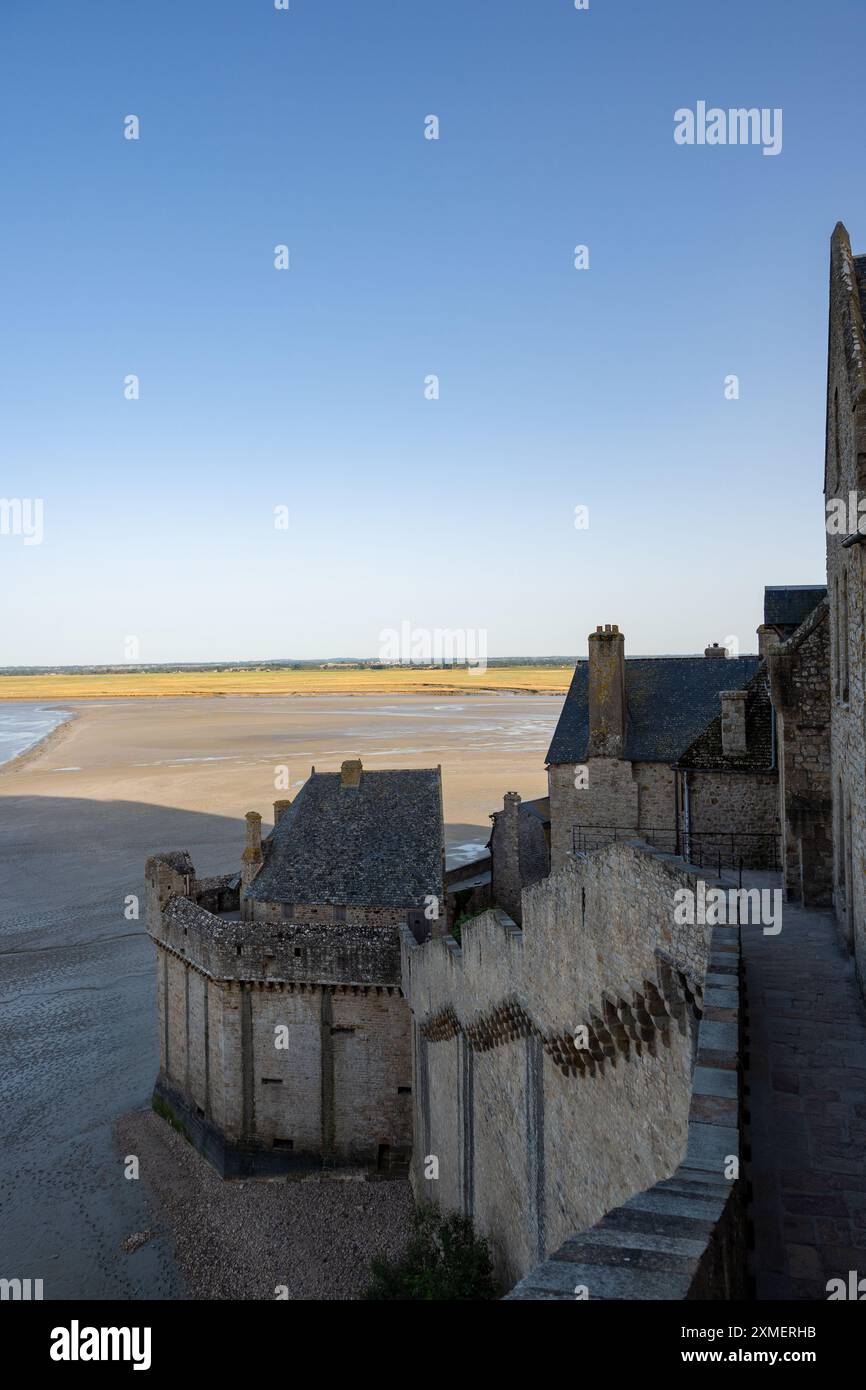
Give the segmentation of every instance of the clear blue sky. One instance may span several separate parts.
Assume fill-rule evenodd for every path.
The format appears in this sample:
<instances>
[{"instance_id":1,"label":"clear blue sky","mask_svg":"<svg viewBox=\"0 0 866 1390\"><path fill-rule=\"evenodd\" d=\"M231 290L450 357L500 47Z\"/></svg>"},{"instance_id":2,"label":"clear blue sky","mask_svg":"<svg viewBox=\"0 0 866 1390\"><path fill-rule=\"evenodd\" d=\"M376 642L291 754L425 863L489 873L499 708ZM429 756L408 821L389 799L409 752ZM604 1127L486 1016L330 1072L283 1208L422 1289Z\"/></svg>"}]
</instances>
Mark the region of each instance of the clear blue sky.
<instances>
[{"instance_id":1,"label":"clear blue sky","mask_svg":"<svg viewBox=\"0 0 866 1390\"><path fill-rule=\"evenodd\" d=\"M562 0L293 0L287 14L267 0L91 0L82 5L5 0L0 11L3 213L0 267L0 497L45 499L43 545L0 535L1 664L122 662L126 636L138 636L142 661L375 655L384 627L486 629L490 655L577 653L597 622L619 622L631 653L694 651L734 633L752 651L764 584L821 582L824 574L822 479L829 234L839 218L866 252L862 74L866 13L862 0L592 1L587 13ZM772 159L754 147L678 147L673 111L698 102L784 109L784 150ZM273 269L275 244L289 244L291 270ZM573 269L575 244L590 246L590 270ZM140 117L140 140L122 138L126 115ZM123 399L127 374L140 376L140 400ZM726 375L740 376L740 400L724 400ZM575 505L590 506L589 530L574 529ZM440 400L424 399L424 378L440 376ZM439 142L423 139L428 114L442 122ZM277 505L290 508L289 532L273 529Z\"/></svg>"}]
</instances>

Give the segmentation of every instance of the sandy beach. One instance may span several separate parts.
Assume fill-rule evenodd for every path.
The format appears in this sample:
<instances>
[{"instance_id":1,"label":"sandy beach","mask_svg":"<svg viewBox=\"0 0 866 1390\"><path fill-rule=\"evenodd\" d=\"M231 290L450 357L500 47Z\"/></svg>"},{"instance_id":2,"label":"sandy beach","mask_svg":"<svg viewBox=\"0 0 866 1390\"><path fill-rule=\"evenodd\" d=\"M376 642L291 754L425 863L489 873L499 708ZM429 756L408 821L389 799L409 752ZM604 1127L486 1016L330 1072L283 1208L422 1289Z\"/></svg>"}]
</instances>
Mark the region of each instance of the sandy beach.
<instances>
[{"instance_id":1,"label":"sandy beach","mask_svg":"<svg viewBox=\"0 0 866 1390\"><path fill-rule=\"evenodd\" d=\"M19 1276L45 1279L45 1297L124 1298L177 1296L183 1288L167 1231L128 1255L120 1247L132 1233L149 1228L153 1216L141 1182L126 1180L112 1141L112 1126L121 1114L147 1103L158 1064L152 947L140 922L124 916L127 895L142 895L146 855L159 848L188 848L201 874L229 871L240 863L244 811L257 808L270 825L278 771L287 766L292 796L314 766L334 770L345 757L358 756L370 767L442 765L450 863L487 841L490 814L512 788L528 798L546 792L544 757L561 704L561 696L492 694L470 698L250 697L64 702L76 715L26 755L0 769L0 1051L12 1062L0 1071L0 1253L4 1267Z\"/></svg>"}]
</instances>

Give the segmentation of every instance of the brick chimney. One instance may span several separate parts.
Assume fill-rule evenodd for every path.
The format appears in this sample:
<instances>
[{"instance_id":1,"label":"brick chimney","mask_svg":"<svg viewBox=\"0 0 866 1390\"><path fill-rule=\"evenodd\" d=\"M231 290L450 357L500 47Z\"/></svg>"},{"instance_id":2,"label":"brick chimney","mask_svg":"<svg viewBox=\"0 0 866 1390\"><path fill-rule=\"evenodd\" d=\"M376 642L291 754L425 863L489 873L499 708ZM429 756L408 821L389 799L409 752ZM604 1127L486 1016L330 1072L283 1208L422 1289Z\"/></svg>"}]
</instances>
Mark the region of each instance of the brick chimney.
<instances>
[{"instance_id":1,"label":"brick chimney","mask_svg":"<svg viewBox=\"0 0 866 1390\"><path fill-rule=\"evenodd\" d=\"M714 642L704 650L704 656L711 659L726 658L727 654L727 649L716 642Z\"/></svg>"},{"instance_id":2,"label":"brick chimney","mask_svg":"<svg viewBox=\"0 0 866 1390\"><path fill-rule=\"evenodd\" d=\"M341 766L341 788L348 788L359 787L362 774L362 762L358 759L344 761Z\"/></svg>"},{"instance_id":3,"label":"brick chimney","mask_svg":"<svg viewBox=\"0 0 866 1390\"><path fill-rule=\"evenodd\" d=\"M721 719L722 749L725 756L733 756L745 753L747 749L746 724L746 702L747 696L744 690L720 692L722 714Z\"/></svg>"},{"instance_id":4,"label":"brick chimney","mask_svg":"<svg viewBox=\"0 0 866 1390\"><path fill-rule=\"evenodd\" d=\"M278 800L273 803L274 819L274 827L276 828L285 813L291 806L291 800L287 799Z\"/></svg>"},{"instance_id":5,"label":"brick chimney","mask_svg":"<svg viewBox=\"0 0 866 1390\"><path fill-rule=\"evenodd\" d=\"M589 711L589 756L620 758L624 751L626 706L625 693L624 638L617 626L608 624L589 635L588 691Z\"/></svg>"}]
</instances>

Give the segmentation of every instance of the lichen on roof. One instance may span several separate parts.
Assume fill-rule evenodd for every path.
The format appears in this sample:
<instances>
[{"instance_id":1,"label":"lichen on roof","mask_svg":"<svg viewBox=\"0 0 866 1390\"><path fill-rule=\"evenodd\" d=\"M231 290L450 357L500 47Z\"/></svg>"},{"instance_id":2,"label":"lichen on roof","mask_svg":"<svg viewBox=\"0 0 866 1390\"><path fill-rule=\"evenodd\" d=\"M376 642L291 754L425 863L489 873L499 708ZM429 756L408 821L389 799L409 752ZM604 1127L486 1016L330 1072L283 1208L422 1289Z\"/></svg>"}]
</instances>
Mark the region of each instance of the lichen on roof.
<instances>
[{"instance_id":1,"label":"lichen on roof","mask_svg":"<svg viewBox=\"0 0 866 1390\"><path fill-rule=\"evenodd\" d=\"M428 895L443 896L442 875L443 832L440 771L436 769L363 771L358 786L342 787L340 773L313 773L273 830L267 861L246 892L245 897L259 902L344 904L353 906L422 908Z\"/></svg>"},{"instance_id":2,"label":"lichen on roof","mask_svg":"<svg viewBox=\"0 0 866 1390\"><path fill-rule=\"evenodd\" d=\"M626 736L623 758L633 761L673 762L695 740L719 708L718 700L721 690L743 688L761 663L759 655L720 659L701 656L639 657L625 659L626 715ZM588 660L578 661L546 759L549 764L572 764L585 762L589 741Z\"/></svg>"}]
</instances>

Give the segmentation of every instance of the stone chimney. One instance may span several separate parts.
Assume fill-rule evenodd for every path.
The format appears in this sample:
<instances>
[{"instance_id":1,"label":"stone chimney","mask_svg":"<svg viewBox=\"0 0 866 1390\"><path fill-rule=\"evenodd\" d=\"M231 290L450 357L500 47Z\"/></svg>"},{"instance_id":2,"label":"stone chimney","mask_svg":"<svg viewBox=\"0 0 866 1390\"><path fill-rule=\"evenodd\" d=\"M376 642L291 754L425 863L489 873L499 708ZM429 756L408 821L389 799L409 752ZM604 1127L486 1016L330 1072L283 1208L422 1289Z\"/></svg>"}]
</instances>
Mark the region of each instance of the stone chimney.
<instances>
[{"instance_id":1,"label":"stone chimney","mask_svg":"<svg viewBox=\"0 0 866 1390\"><path fill-rule=\"evenodd\" d=\"M243 887L247 887L255 877L262 865L263 859L261 840L261 815L254 811L246 813L246 845L242 855L241 875Z\"/></svg>"},{"instance_id":2,"label":"stone chimney","mask_svg":"<svg viewBox=\"0 0 866 1390\"><path fill-rule=\"evenodd\" d=\"M284 799L273 802L274 820L274 827L276 828L283 816L290 807L292 803L289 799Z\"/></svg>"},{"instance_id":3,"label":"stone chimney","mask_svg":"<svg viewBox=\"0 0 866 1390\"><path fill-rule=\"evenodd\" d=\"M742 690L720 692L722 713L721 718L722 747L724 756L734 756L747 752L746 723L746 691Z\"/></svg>"},{"instance_id":4,"label":"stone chimney","mask_svg":"<svg viewBox=\"0 0 866 1390\"><path fill-rule=\"evenodd\" d=\"M355 788L360 786L362 771L362 762L358 759L353 760L345 760L341 766L341 788Z\"/></svg>"},{"instance_id":5,"label":"stone chimney","mask_svg":"<svg viewBox=\"0 0 866 1390\"><path fill-rule=\"evenodd\" d=\"M759 655L766 660L768 653L780 644L781 639L775 629L762 623L757 629L758 642L759 646Z\"/></svg>"},{"instance_id":6,"label":"stone chimney","mask_svg":"<svg viewBox=\"0 0 866 1390\"><path fill-rule=\"evenodd\" d=\"M494 819L494 832L491 845L492 857L492 883L495 902L520 926L522 921L521 884L519 838L519 817L521 798L518 793L508 792L504 795L502 812L497 813Z\"/></svg>"},{"instance_id":7,"label":"stone chimney","mask_svg":"<svg viewBox=\"0 0 866 1390\"><path fill-rule=\"evenodd\" d=\"M616 625L605 625L589 635L588 701L589 705L589 756L621 758L624 750L626 708L625 691L624 638Z\"/></svg>"},{"instance_id":8,"label":"stone chimney","mask_svg":"<svg viewBox=\"0 0 866 1390\"><path fill-rule=\"evenodd\" d=\"M716 659L720 658L725 659L727 655L727 649L716 642L714 642L704 650L704 654L705 658Z\"/></svg>"}]
</instances>

